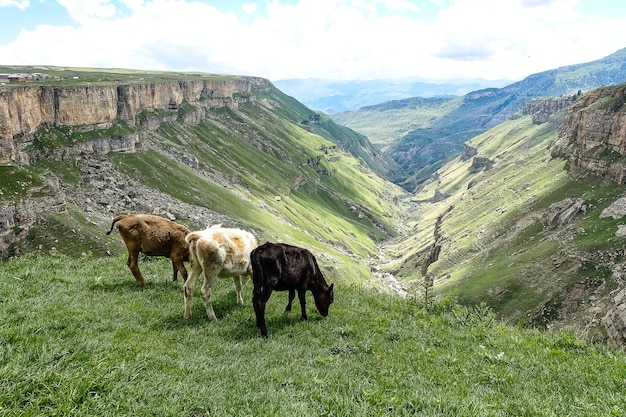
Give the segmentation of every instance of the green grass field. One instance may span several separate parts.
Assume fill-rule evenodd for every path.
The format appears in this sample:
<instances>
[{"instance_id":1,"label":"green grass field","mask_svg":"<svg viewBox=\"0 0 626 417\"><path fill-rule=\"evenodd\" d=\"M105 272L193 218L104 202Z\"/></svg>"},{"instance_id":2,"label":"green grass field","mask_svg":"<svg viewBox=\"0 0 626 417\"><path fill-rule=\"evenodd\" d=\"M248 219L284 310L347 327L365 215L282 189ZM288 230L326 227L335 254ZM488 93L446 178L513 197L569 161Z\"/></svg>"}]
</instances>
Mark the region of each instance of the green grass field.
<instances>
[{"instance_id":1,"label":"green grass field","mask_svg":"<svg viewBox=\"0 0 626 417\"><path fill-rule=\"evenodd\" d=\"M269 339L260 339L251 304L252 282L245 286L245 306L237 306L231 280L220 280L215 287L213 303L219 322L208 322L198 293L194 299L192 319L184 321L181 283L171 283L171 265L167 259L145 258L139 261L149 286L144 291L137 287L122 257L99 258L33 254L0 263L0 416L386 416L623 416L626 399L626 354L604 347L587 345L567 333L548 333L503 325L485 308L464 309L448 299L438 300L425 308L420 297L403 299L346 285L326 274L327 281L335 283L335 301L327 318L321 318L308 294L309 322L299 322L298 305L291 314L282 313L287 301L286 293L275 293L268 303L267 319Z\"/></svg>"}]
</instances>

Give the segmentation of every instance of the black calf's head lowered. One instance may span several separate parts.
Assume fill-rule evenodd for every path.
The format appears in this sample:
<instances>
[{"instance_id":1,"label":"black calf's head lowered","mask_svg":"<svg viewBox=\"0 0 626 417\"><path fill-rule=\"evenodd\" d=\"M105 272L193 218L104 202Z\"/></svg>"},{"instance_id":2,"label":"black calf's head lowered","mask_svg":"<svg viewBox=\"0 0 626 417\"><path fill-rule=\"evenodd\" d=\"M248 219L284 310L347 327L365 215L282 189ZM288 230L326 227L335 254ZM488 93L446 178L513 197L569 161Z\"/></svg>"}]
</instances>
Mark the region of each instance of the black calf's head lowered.
<instances>
[{"instance_id":1,"label":"black calf's head lowered","mask_svg":"<svg viewBox=\"0 0 626 417\"><path fill-rule=\"evenodd\" d=\"M258 326L263 337L267 337L267 333L264 315L266 303L273 291L289 291L289 301L285 311L289 311L297 290L301 308L301 319L307 321L305 291L311 291L318 311L324 317L328 315L329 307L334 300L334 284L328 286L313 254L306 249L282 243L272 243L268 242L251 251L251 259L254 286L253 297L253 302Z\"/></svg>"}]
</instances>

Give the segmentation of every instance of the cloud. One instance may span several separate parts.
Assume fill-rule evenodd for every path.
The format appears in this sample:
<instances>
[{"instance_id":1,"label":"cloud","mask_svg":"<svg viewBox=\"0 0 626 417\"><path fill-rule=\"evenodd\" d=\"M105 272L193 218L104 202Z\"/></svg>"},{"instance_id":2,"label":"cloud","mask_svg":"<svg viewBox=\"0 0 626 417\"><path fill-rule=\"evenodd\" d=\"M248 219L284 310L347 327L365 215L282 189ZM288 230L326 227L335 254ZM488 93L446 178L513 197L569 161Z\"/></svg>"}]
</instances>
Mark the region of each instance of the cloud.
<instances>
[{"instance_id":1,"label":"cloud","mask_svg":"<svg viewBox=\"0 0 626 417\"><path fill-rule=\"evenodd\" d=\"M521 5L524 7L533 7L549 5L555 2L553 1L555 0L521 0Z\"/></svg>"},{"instance_id":2,"label":"cloud","mask_svg":"<svg viewBox=\"0 0 626 417\"><path fill-rule=\"evenodd\" d=\"M425 10L442 0L432 0L419 4L406 0L300 0L293 2L269 0L260 14L256 2L241 4L241 21L235 13L221 11L210 2L171 0L58 0L72 18L72 26L39 25L33 30L22 30L11 43L0 45L0 55L5 63L97 67L121 67L141 69L198 71L261 76L272 79L316 77L340 79L394 78L412 76L433 79L460 78L519 79L536 72L600 58L626 46L618 35L626 25L626 19L618 15L606 20L581 15L580 0L450 0L434 14Z\"/></svg>"},{"instance_id":3,"label":"cloud","mask_svg":"<svg viewBox=\"0 0 626 417\"><path fill-rule=\"evenodd\" d=\"M24 10L28 8L30 4L30 0L0 0L0 7L16 7L22 10Z\"/></svg>"},{"instance_id":4,"label":"cloud","mask_svg":"<svg viewBox=\"0 0 626 417\"><path fill-rule=\"evenodd\" d=\"M78 22L84 22L90 19L106 19L114 17L116 12L116 8L114 4L112 4L110 0L57 0L59 4L65 8L70 18Z\"/></svg>"},{"instance_id":5,"label":"cloud","mask_svg":"<svg viewBox=\"0 0 626 417\"><path fill-rule=\"evenodd\" d=\"M244 13L249 15L254 13L257 11L257 7L256 3L247 3L242 5L242 9L244 12Z\"/></svg>"}]
</instances>

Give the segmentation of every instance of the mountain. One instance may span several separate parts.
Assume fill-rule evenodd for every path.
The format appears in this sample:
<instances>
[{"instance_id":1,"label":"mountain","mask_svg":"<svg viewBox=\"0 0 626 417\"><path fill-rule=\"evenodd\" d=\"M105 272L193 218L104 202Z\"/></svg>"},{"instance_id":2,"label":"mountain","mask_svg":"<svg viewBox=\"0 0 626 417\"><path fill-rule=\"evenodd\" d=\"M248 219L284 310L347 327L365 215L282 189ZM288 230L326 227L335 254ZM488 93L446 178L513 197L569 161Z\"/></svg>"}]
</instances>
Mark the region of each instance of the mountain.
<instances>
[{"instance_id":1,"label":"mountain","mask_svg":"<svg viewBox=\"0 0 626 417\"><path fill-rule=\"evenodd\" d=\"M409 193L385 178L399 174L399 167L367 138L313 111L259 77L42 67L20 69L20 73L47 73L48 78L0 86L0 257L60 253L79 258L124 257L126 251L118 234L105 235L115 214L134 212L153 213L174 219L196 229L217 223L250 229L260 241L279 240L309 248L316 256L328 280L342 287L390 289L422 299L427 306L434 294L445 306L450 299L481 309L483 303L508 323L532 327L572 330L586 340L623 348L626 322L625 265L623 258L623 185L626 169L624 85L604 87L581 94L530 100L509 119L462 143L462 152L442 162L415 193ZM423 99L411 102L416 107L455 105ZM148 282L169 279L170 274L148 278ZM122 267L119 272L132 281L131 273Z\"/></svg>"},{"instance_id":2,"label":"mountain","mask_svg":"<svg viewBox=\"0 0 626 417\"><path fill-rule=\"evenodd\" d=\"M514 117L465 142L463 152L440 167L411 200L420 207L407 221L408 237L384 245L388 263L382 268L418 292L429 291L453 297L463 304L476 305L484 303L509 323L555 330L569 330L591 342L606 343L618 347L626 347L626 263L623 255L626 167L626 83L593 90L574 99L552 98L531 101Z\"/></svg>"},{"instance_id":3,"label":"mountain","mask_svg":"<svg viewBox=\"0 0 626 417\"><path fill-rule=\"evenodd\" d=\"M190 73L170 73L52 67L0 68L0 72L41 74L22 83L0 84L0 258L34 252L62 252L76 257L89 252L95 256L124 255L125 249L119 235L104 236L114 215L135 212L160 214L197 229L216 223L252 230L260 241L279 240L303 246L320 255L318 259L332 281L378 286L367 259L377 253L376 242L395 236L401 210L398 201L405 192L382 178L397 169L395 163L375 149L364 136L337 124L324 115L318 115L262 78Z\"/></svg>"},{"instance_id":4,"label":"mountain","mask_svg":"<svg viewBox=\"0 0 626 417\"><path fill-rule=\"evenodd\" d=\"M385 153L392 157L410 176L401 184L407 189L412 190L423 185L427 178L448 159L457 155L462 151L464 142L507 120L529 101L535 98L566 95L573 96L600 86L618 84L626 81L626 49L622 49L607 57L587 63L567 66L531 75L523 80L501 88L491 88L474 91L467 94L460 100L448 99L446 106L437 102L423 103L417 107L411 104L411 99L396 101L363 108L355 112L358 116L349 113L332 116L335 120L357 131L371 133L374 128L384 139L369 137L375 143L381 141L389 142L388 137L396 138L398 133L397 124L390 125L386 133L377 121L388 111L394 114L387 119L401 119L410 124L412 117L419 121L426 110L434 114L428 121L411 130L399 131L404 135L385 147Z\"/></svg>"},{"instance_id":5,"label":"mountain","mask_svg":"<svg viewBox=\"0 0 626 417\"><path fill-rule=\"evenodd\" d=\"M355 80L333 80L314 78L307 79L294 79L278 80L273 82L276 87L287 94L292 96L310 108L329 114L356 110L362 107L381 103L387 101L396 100L413 97L452 97L461 96L471 91L488 87L501 87L510 84L510 80L449 80L441 81L412 78L391 79Z\"/></svg>"}]
</instances>

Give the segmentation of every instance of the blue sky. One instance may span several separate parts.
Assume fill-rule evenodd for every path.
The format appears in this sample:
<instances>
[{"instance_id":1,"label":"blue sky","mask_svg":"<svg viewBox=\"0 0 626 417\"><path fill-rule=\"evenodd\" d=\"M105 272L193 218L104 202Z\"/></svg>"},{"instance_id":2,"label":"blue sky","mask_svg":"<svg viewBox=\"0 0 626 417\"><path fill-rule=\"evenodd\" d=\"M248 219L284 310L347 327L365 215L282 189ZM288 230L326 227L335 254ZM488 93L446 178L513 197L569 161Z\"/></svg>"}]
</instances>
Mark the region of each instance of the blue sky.
<instances>
[{"instance_id":1,"label":"blue sky","mask_svg":"<svg viewBox=\"0 0 626 417\"><path fill-rule=\"evenodd\" d=\"M275 81L292 78L365 79L415 77L430 80L467 79L518 80L537 72L598 59L626 47L626 0L274 0L268 1L194 0L0 0L0 65L48 65L204 72L261 76Z\"/></svg>"}]
</instances>

